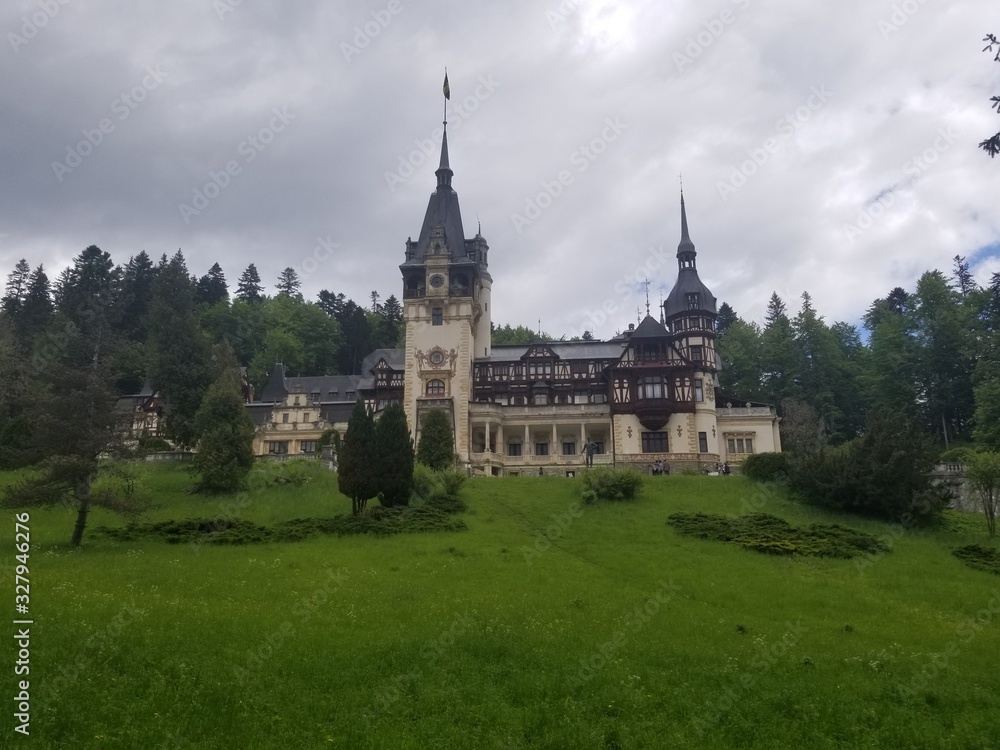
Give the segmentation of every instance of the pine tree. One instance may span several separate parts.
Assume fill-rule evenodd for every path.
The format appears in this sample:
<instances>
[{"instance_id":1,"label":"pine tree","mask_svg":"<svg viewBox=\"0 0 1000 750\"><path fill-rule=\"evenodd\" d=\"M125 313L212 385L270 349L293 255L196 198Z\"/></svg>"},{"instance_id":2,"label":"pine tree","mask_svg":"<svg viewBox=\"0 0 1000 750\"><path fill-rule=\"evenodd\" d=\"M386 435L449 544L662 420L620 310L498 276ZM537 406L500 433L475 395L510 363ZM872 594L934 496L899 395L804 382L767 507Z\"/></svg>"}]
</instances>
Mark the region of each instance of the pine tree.
<instances>
[{"instance_id":1,"label":"pine tree","mask_svg":"<svg viewBox=\"0 0 1000 750\"><path fill-rule=\"evenodd\" d=\"M25 356L22 342L18 342L13 322L5 316L0 315L0 399L0 469L16 468L34 462L38 457L31 444L32 421L28 412L35 400L32 387L37 379L30 378L28 360Z\"/></svg>"},{"instance_id":2,"label":"pine tree","mask_svg":"<svg viewBox=\"0 0 1000 750\"><path fill-rule=\"evenodd\" d=\"M964 256L957 255L953 258L954 268L953 276L957 291L965 298L977 288L970 270L970 265Z\"/></svg>"},{"instance_id":3,"label":"pine tree","mask_svg":"<svg viewBox=\"0 0 1000 750\"><path fill-rule=\"evenodd\" d=\"M66 277L61 279L64 287L60 290L58 310L76 325L88 333L99 330L107 331L116 316L114 306L120 288L121 270L114 266L110 254L93 245L88 247L77 256Z\"/></svg>"},{"instance_id":4,"label":"pine tree","mask_svg":"<svg viewBox=\"0 0 1000 750\"><path fill-rule=\"evenodd\" d=\"M150 332L147 345L149 357L148 373L153 388L161 393L165 401L165 419L167 435L184 446L194 445L197 437L193 422L204 394L215 377L208 344L194 314L194 289L182 257L179 253L159 272L153 287L153 298L150 304L149 319Z\"/></svg>"},{"instance_id":5,"label":"pine tree","mask_svg":"<svg viewBox=\"0 0 1000 750\"><path fill-rule=\"evenodd\" d=\"M158 272L151 259L145 251L141 251L130 259L123 269L119 305L123 334L133 341L143 342L147 337L146 319L152 294L152 286Z\"/></svg>"},{"instance_id":6,"label":"pine tree","mask_svg":"<svg viewBox=\"0 0 1000 750\"><path fill-rule=\"evenodd\" d=\"M279 295L285 295L289 297L301 299L300 289L301 282L295 269L291 267L287 267L281 273L276 285L276 289Z\"/></svg>"},{"instance_id":7,"label":"pine tree","mask_svg":"<svg viewBox=\"0 0 1000 750\"><path fill-rule=\"evenodd\" d=\"M413 442L407 423L404 408L399 404L392 404L383 411L376 425L375 432L375 453L378 470L377 480L380 502L387 507L408 505L413 482L414 456Z\"/></svg>"},{"instance_id":8,"label":"pine tree","mask_svg":"<svg viewBox=\"0 0 1000 750\"><path fill-rule=\"evenodd\" d=\"M235 367L229 367L209 388L194 419L194 428L198 438L198 451L193 459L194 467L200 476L199 490L208 493L230 493L238 491L242 486L254 463L253 444L255 427L245 408Z\"/></svg>"},{"instance_id":9,"label":"pine tree","mask_svg":"<svg viewBox=\"0 0 1000 750\"><path fill-rule=\"evenodd\" d=\"M121 416L116 409L117 400L113 388L113 352L108 349L108 339L102 330L71 327L57 352L46 363L46 367L36 375L43 385L31 404L32 443L45 455L44 471L8 488L2 503L8 507L29 507L64 504L76 510L76 521L71 540L73 547L81 544L91 508L97 505L131 517L140 510L131 497L105 492L93 492L93 485L108 453L114 455L120 451Z\"/></svg>"},{"instance_id":10,"label":"pine tree","mask_svg":"<svg viewBox=\"0 0 1000 750\"><path fill-rule=\"evenodd\" d=\"M376 495L378 491L376 476L378 469L375 464L375 425L362 399L358 399L350 417L346 434L343 438L338 469L339 490L345 495L351 498L353 515L358 515L365 509L368 500Z\"/></svg>"},{"instance_id":11,"label":"pine tree","mask_svg":"<svg viewBox=\"0 0 1000 750\"><path fill-rule=\"evenodd\" d=\"M252 303L263 301L263 289L259 274L254 264L251 263L244 271L239 280L236 295L236 299Z\"/></svg>"},{"instance_id":12,"label":"pine tree","mask_svg":"<svg viewBox=\"0 0 1000 750\"><path fill-rule=\"evenodd\" d=\"M50 292L49 281L41 264L29 276L27 290L20 315L17 322L17 330L23 341L28 345L44 330L51 320L54 310Z\"/></svg>"},{"instance_id":13,"label":"pine tree","mask_svg":"<svg viewBox=\"0 0 1000 750\"><path fill-rule=\"evenodd\" d=\"M434 409L428 412L422 423L417 454L417 461L435 470L445 470L453 467L455 460L454 442L450 418L444 410Z\"/></svg>"},{"instance_id":14,"label":"pine tree","mask_svg":"<svg viewBox=\"0 0 1000 750\"><path fill-rule=\"evenodd\" d=\"M733 308L724 301L718 310L717 323L717 333L721 337L731 325L736 322L739 318Z\"/></svg>"},{"instance_id":15,"label":"pine tree","mask_svg":"<svg viewBox=\"0 0 1000 750\"><path fill-rule=\"evenodd\" d=\"M14 317L20 312L27 290L30 271L30 267L26 259L21 259L16 264L13 272L9 275L5 291L5 295L0 301L0 312L10 317Z\"/></svg>"},{"instance_id":16,"label":"pine tree","mask_svg":"<svg viewBox=\"0 0 1000 750\"><path fill-rule=\"evenodd\" d=\"M229 302L229 293L225 277L221 267L216 261L210 269L208 273L199 279L196 289L196 298L198 302L211 306L221 302Z\"/></svg>"},{"instance_id":17,"label":"pine tree","mask_svg":"<svg viewBox=\"0 0 1000 750\"><path fill-rule=\"evenodd\" d=\"M785 304L777 294L773 293L767 308L766 323L761 339L762 345L762 382L764 399L771 403L780 403L784 398L800 396L800 390L797 384L799 359L791 323L786 313Z\"/></svg>"}]
</instances>

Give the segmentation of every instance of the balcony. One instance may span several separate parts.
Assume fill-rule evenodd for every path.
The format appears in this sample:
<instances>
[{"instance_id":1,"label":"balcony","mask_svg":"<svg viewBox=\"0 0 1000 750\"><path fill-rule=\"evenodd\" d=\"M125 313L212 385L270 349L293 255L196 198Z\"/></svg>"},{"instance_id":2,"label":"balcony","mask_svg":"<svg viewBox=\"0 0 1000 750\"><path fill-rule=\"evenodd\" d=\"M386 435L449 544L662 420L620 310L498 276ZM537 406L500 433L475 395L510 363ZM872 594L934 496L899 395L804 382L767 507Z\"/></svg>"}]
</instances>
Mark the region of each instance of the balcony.
<instances>
[{"instance_id":1,"label":"balcony","mask_svg":"<svg viewBox=\"0 0 1000 750\"><path fill-rule=\"evenodd\" d=\"M502 414L505 420L555 420L579 416L601 418L610 418L610 410L609 405L589 404L550 404L542 406L500 406L493 404L478 403L474 405L471 411L474 415L482 413L478 411L478 407L492 407L499 410L487 412L491 414Z\"/></svg>"},{"instance_id":2,"label":"balcony","mask_svg":"<svg viewBox=\"0 0 1000 750\"><path fill-rule=\"evenodd\" d=\"M773 407L723 407L717 409L717 417L720 418L732 417L736 418L741 417L772 417L777 416Z\"/></svg>"}]
</instances>

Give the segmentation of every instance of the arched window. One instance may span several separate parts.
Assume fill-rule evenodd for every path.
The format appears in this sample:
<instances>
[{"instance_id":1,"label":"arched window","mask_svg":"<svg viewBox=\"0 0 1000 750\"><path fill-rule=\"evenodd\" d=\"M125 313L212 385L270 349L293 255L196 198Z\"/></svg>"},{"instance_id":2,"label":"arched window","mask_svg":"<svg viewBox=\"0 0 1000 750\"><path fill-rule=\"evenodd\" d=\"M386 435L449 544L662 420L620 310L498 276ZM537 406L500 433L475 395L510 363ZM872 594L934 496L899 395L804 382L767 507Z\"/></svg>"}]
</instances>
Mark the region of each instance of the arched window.
<instances>
[{"instance_id":1,"label":"arched window","mask_svg":"<svg viewBox=\"0 0 1000 750\"><path fill-rule=\"evenodd\" d=\"M445 393L445 385L443 381L439 379L434 379L427 382L426 393L427 396L443 396Z\"/></svg>"}]
</instances>

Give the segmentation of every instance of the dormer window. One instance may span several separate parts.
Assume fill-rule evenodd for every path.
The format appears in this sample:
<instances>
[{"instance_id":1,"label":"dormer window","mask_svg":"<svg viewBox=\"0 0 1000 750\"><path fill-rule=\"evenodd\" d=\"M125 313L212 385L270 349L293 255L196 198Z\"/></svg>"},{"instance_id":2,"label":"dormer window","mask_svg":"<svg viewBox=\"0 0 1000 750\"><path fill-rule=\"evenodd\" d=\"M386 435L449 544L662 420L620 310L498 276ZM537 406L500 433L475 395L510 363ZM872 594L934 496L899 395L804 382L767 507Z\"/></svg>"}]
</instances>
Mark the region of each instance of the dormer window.
<instances>
[{"instance_id":1,"label":"dormer window","mask_svg":"<svg viewBox=\"0 0 1000 750\"><path fill-rule=\"evenodd\" d=\"M688 293L686 296L688 309L693 309L691 310L699 309L700 305L700 293Z\"/></svg>"}]
</instances>

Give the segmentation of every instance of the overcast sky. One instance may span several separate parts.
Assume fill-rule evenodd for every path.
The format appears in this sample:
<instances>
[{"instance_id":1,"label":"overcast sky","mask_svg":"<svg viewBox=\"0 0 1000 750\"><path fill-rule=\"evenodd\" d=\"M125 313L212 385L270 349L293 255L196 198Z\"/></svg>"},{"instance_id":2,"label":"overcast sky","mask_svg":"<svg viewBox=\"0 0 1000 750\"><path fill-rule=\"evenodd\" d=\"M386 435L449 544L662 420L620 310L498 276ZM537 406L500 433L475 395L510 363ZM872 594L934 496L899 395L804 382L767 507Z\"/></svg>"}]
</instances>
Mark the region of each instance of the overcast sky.
<instances>
[{"instance_id":1,"label":"overcast sky","mask_svg":"<svg viewBox=\"0 0 1000 750\"><path fill-rule=\"evenodd\" d=\"M1000 128L988 98L1000 92L1000 65L981 49L986 32L1000 33L995 0L794 2L790 0L489 2L206 0L6 0L1 7L0 259L4 276L22 256L56 276L84 247L95 243L121 263L143 249L155 258L183 249L191 271L200 276L217 260L232 287L247 264L255 262L269 291L283 267L297 267L308 299L325 287L367 304L371 289L401 297L400 265L407 236L418 236L439 155L443 70L450 72L449 146L467 237L481 221L494 281L494 322L538 326L555 336L590 329L603 338L635 321L647 274L654 308L676 280L680 174L702 279L745 318L761 320L772 290L796 311L806 290L825 319L857 322L870 302L898 285L911 290L923 270L950 270L955 254L968 256L981 283L1000 268L999 159L990 160L976 145Z\"/></svg>"}]
</instances>

